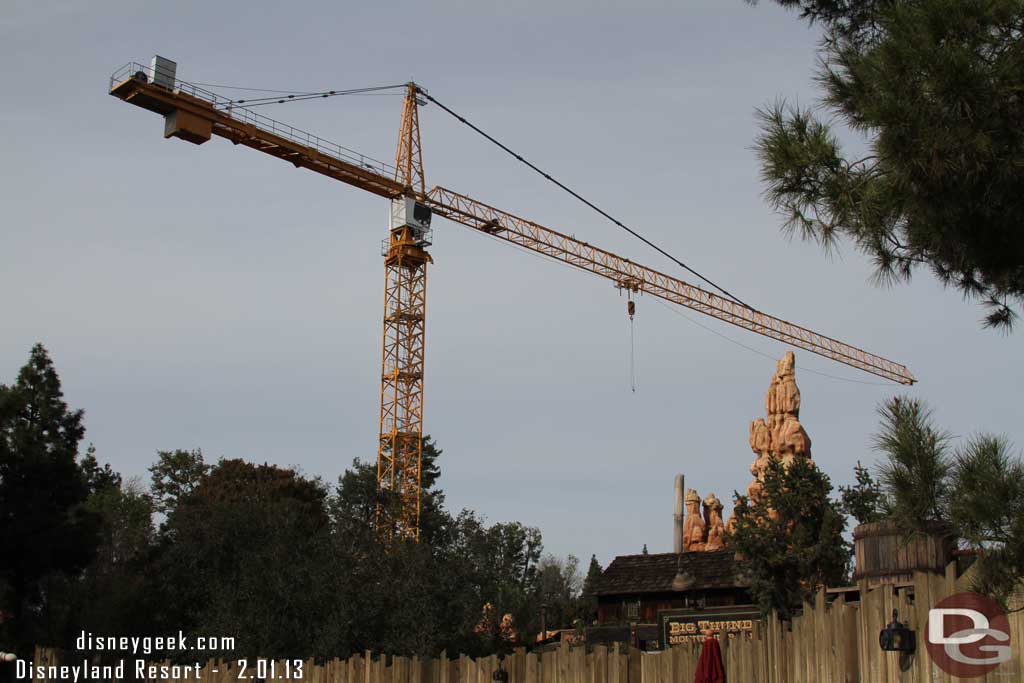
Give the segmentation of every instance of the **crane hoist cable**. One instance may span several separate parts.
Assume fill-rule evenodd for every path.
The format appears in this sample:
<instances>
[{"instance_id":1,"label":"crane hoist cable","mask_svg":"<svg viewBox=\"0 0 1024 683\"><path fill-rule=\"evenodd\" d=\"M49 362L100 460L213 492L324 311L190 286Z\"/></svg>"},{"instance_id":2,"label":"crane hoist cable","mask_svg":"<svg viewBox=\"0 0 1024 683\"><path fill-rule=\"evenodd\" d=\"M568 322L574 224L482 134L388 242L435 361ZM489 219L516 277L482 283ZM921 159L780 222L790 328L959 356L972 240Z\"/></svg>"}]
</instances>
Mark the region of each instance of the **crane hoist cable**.
<instances>
[{"instance_id":1,"label":"crane hoist cable","mask_svg":"<svg viewBox=\"0 0 1024 683\"><path fill-rule=\"evenodd\" d=\"M414 84L418 95L433 103L465 125L549 181L610 221L618 227L641 241L735 302L753 311L757 310L662 248L608 213L507 146L429 94L426 89ZM267 105L326 98L342 95L379 93L383 91L401 88L407 88L410 83L343 90L334 90L304 93L293 92L284 97L278 96L232 100L227 106L241 105L246 108ZM245 90L268 91L267 89L247 89ZM283 93L289 91L270 91Z\"/></svg>"},{"instance_id":2,"label":"crane hoist cable","mask_svg":"<svg viewBox=\"0 0 1024 683\"><path fill-rule=\"evenodd\" d=\"M665 309L710 333L730 343L762 357L772 360L777 360L777 356L762 351L734 339L704 324L655 297L654 301ZM834 380L870 386L891 387L889 382L873 382L835 375L807 367L806 364L801 364L801 371L821 376Z\"/></svg>"},{"instance_id":3,"label":"crane hoist cable","mask_svg":"<svg viewBox=\"0 0 1024 683\"><path fill-rule=\"evenodd\" d=\"M630 347L630 385L632 393L637 393L636 344L635 314L636 308L635 303L632 298L632 292L627 289L627 313L629 321Z\"/></svg>"},{"instance_id":4,"label":"crane hoist cable","mask_svg":"<svg viewBox=\"0 0 1024 683\"><path fill-rule=\"evenodd\" d=\"M526 159L439 101L425 90L417 86L418 93L431 102L516 159L604 217L623 230L627 232L720 292L725 296L737 303L753 311L758 311L686 264L659 246L632 229L572 189Z\"/></svg>"}]
</instances>

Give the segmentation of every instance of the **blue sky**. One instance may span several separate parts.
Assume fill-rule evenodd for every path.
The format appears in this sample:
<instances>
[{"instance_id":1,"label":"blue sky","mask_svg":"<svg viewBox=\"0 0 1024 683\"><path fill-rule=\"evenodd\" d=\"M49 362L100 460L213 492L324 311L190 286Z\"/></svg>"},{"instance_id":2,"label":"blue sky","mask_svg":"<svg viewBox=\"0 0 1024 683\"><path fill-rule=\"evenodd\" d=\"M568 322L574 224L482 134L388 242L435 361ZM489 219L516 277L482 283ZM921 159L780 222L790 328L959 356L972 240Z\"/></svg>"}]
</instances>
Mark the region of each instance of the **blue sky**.
<instances>
[{"instance_id":1,"label":"blue sky","mask_svg":"<svg viewBox=\"0 0 1024 683\"><path fill-rule=\"evenodd\" d=\"M753 8L738 0L691 2L170 3L13 1L0 8L0 207L0 289L4 294L0 381L11 382L37 340L51 350L71 406L86 410L87 439L118 471L142 477L159 449L202 448L205 454L292 465L332 481L354 458L376 458L383 267L379 253L388 211L384 200L218 139L199 147L162 137L162 120L107 96L107 78L120 65L158 53L178 61L180 79L205 83L300 90L352 88L417 80L435 96L757 308L906 364L921 381L908 392L933 404L939 422L958 436L994 430L1022 445L1020 338L980 330L982 310L920 273L909 287L873 288L869 261L847 247L831 259L814 246L786 240L764 200L752 146L757 130L754 110L780 96L811 104L817 33L769 2ZM608 282L528 255L454 224L437 221L429 286L426 392L426 427L443 449L441 484L453 509L474 508L492 521L515 519L542 528L547 551L609 561L615 554L671 550L672 476L684 471L688 485L728 501L749 482L748 422L760 416L774 361L716 336L648 297L637 302L639 392L628 389L629 343L624 301ZM421 111L426 182L448 187L681 277L680 269L528 172L430 105ZM868 461L877 403L904 389L800 351L797 374L815 460L836 484L849 483L856 460ZM265 108L264 113L381 159L393 157L402 99L367 95ZM786 347L715 321L698 321L758 352L779 358Z\"/></svg>"}]
</instances>

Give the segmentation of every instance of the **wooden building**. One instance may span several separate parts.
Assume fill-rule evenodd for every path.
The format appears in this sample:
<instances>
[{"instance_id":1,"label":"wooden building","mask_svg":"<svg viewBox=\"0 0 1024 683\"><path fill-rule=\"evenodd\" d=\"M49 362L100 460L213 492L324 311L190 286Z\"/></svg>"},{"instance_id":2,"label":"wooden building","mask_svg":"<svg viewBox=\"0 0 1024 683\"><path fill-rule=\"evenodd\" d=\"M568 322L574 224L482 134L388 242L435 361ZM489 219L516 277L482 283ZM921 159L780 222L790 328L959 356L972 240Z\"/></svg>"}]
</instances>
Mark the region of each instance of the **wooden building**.
<instances>
[{"instance_id":1,"label":"wooden building","mask_svg":"<svg viewBox=\"0 0 1024 683\"><path fill-rule=\"evenodd\" d=\"M675 633L699 636L699 625L707 622L715 625L711 629L725 633L748 630L731 622L757 620L757 610L751 603L748 585L739 574L733 551L726 550L617 556L593 585L598 604L597 624L589 629L587 639L591 642L622 641L627 635L634 644L645 649L662 649Z\"/></svg>"}]
</instances>

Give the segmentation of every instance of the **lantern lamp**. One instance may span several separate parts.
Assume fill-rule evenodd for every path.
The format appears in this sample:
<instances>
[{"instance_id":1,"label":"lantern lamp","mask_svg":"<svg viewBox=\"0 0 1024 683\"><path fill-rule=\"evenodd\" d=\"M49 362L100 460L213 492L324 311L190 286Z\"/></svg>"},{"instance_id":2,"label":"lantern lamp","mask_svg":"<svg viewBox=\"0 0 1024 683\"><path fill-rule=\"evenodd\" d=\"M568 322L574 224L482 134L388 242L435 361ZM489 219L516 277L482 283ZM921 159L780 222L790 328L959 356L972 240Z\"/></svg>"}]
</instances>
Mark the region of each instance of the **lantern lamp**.
<instances>
[{"instance_id":1,"label":"lantern lamp","mask_svg":"<svg viewBox=\"0 0 1024 683\"><path fill-rule=\"evenodd\" d=\"M883 651L894 651L908 653L914 652L916 648L916 633L898 620L898 610L894 609L892 621L880 633L879 640L880 646Z\"/></svg>"}]
</instances>

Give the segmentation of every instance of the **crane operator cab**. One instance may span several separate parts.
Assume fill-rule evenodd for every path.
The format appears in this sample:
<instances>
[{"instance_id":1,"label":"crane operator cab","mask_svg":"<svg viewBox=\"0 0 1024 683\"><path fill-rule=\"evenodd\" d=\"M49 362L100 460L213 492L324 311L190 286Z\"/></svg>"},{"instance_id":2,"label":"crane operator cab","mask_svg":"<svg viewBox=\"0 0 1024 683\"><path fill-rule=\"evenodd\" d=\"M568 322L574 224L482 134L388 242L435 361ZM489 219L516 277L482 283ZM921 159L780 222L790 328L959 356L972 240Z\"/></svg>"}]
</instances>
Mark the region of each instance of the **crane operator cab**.
<instances>
[{"instance_id":1,"label":"crane operator cab","mask_svg":"<svg viewBox=\"0 0 1024 683\"><path fill-rule=\"evenodd\" d=\"M414 197L404 196L393 199L391 203L390 222L389 228L392 234L403 228L408 228L417 245L422 247L429 246L432 241L432 232L430 228L432 215L431 209L426 205L416 201Z\"/></svg>"}]
</instances>

